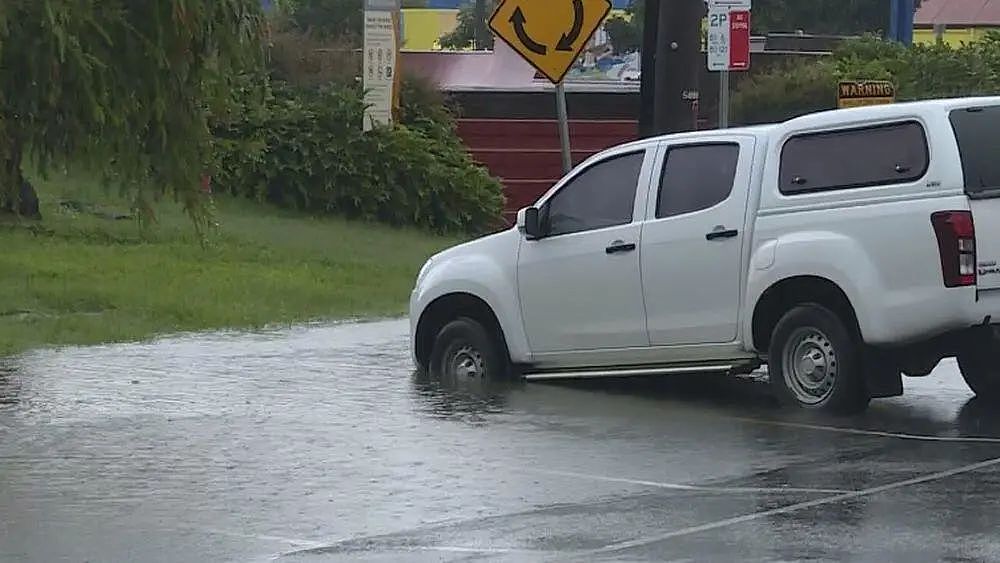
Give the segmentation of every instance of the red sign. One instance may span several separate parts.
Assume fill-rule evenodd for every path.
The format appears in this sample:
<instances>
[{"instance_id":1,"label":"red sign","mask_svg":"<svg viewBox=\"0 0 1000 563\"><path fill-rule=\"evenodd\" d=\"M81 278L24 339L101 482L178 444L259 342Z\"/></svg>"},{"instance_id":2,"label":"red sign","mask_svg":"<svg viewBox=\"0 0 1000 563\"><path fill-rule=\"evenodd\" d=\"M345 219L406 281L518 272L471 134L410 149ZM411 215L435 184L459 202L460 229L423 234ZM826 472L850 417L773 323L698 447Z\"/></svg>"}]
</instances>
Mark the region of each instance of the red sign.
<instances>
[{"instance_id":1,"label":"red sign","mask_svg":"<svg viewBox=\"0 0 1000 563\"><path fill-rule=\"evenodd\" d=\"M730 70L735 71L744 71L749 69L750 65L750 11L732 11L729 13L730 31L730 44L729 48L730 62Z\"/></svg>"}]
</instances>

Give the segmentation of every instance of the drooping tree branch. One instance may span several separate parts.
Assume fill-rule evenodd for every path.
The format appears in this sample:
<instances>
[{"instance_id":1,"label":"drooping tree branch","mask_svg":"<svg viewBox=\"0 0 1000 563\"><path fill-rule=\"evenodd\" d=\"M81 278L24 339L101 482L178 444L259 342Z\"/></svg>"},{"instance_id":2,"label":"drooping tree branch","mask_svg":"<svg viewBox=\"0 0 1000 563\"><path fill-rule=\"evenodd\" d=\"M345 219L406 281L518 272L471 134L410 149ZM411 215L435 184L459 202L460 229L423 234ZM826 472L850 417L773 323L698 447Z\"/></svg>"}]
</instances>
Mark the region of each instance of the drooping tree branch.
<instances>
[{"instance_id":1,"label":"drooping tree branch","mask_svg":"<svg viewBox=\"0 0 1000 563\"><path fill-rule=\"evenodd\" d=\"M232 70L261 63L263 20L259 0L4 0L0 5L0 117L4 134L0 136L0 197L13 201L20 188L24 156L29 153L43 170L54 162L83 162L98 172L105 172L130 186L144 186L182 201L197 219L199 180L208 160L207 110L225 98L227 76Z\"/></svg>"}]
</instances>

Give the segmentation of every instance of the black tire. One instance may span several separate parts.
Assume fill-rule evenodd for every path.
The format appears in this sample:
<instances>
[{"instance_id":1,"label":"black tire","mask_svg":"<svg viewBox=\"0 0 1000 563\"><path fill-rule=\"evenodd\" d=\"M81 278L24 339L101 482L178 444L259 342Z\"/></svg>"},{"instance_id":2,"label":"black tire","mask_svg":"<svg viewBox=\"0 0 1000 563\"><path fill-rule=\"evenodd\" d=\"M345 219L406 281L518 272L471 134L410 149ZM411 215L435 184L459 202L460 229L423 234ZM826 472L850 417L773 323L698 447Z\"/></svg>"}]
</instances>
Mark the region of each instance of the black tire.
<instances>
[{"instance_id":1,"label":"black tire","mask_svg":"<svg viewBox=\"0 0 1000 563\"><path fill-rule=\"evenodd\" d=\"M782 317L773 332L769 354L770 381L774 392L783 403L809 409L848 414L864 411L871 399L864 380L863 346L856 331L848 326L837 314L818 304L805 304L793 308ZM801 358L801 363L793 362L790 358Z\"/></svg>"},{"instance_id":2,"label":"black tire","mask_svg":"<svg viewBox=\"0 0 1000 563\"><path fill-rule=\"evenodd\" d=\"M435 339L429 364L431 376L447 378L477 378L493 380L506 379L510 374L509 359L503 344L478 322L469 318L459 318L443 327ZM472 371L459 369L459 364L475 369Z\"/></svg>"},{"instance_id":3,"label":"black tire","mask_svg":"<svg viewBox=\"0 0 1000 563\"><path fill-rule=\"evenodd\" d=\"M983 330L975 333L965 347L960 352L957 358L962 375L970 389L982 400L992 403L1000 402L1000 338L994 330Z\"/></svg>"}]
</instances>

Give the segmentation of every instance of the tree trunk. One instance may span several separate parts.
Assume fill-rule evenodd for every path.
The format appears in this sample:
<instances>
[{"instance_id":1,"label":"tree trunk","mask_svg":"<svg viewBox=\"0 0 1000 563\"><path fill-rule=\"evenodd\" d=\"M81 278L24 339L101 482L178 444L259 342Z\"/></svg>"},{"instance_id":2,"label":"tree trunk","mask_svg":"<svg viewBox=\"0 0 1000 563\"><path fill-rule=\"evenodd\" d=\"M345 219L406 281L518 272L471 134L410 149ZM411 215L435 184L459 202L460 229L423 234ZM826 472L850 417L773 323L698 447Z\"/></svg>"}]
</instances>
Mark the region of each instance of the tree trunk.
<instances>
[{"instance_id":1,"label":"tree trunk","mask_svg":"<svg viewBox=\"0 0 1000 563\"><path fill-rule=\"evenodd\" d=\"M32 184L27 180L22 177L20 183L20 187L15 209L16 214L22 217L38 220L42 219L37 192Z\"/></svg>"},{"instance_id":2,"label":"tree trunk","mask_svg":"<svg viewBox=\"0 0 1000 563\"><path fill-rule=\"evenodd\" d=\"M40 207L37 193L33 185L24 178L22 170L23 150L23 145L18 139L10 139L9 144L5 147L0 142L0 153L7 153L2 155L2 169L0 169L0 212L16 215L20 217L34 219L41 219Z\"/></svg>"}]
</instances>

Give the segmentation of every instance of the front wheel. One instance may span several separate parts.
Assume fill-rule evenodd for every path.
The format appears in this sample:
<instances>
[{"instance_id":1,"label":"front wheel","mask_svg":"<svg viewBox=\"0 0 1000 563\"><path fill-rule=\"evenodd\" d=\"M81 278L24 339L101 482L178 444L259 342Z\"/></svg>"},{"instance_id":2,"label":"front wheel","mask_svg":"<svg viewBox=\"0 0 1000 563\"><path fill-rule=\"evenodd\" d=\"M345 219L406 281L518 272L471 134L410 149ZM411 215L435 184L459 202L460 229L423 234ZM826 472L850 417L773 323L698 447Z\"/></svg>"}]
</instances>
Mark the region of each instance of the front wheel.
<instances>
[{"instance_id":1,"label":"front wheel","mask_svg":"<svg viewBox=\"0 0 1000 563\"><path fill-rule=\"evenodd\" d=\"M495 380L505 377L509 371L509 361L499 342L477 321L467 318L460 318L446 325L438 334L434 344L430 360L430 373L435 376L457 381L474 379L485 380L490 379Z\"/></svg>"},{"instance_id":2,"label":"front wheel","mask_svg":"<svg viewBox=\"0 0 1000 563\"><path fill-rule=\"evenodd\" d=\"M773 390L782 402L814 410L826 410L843 413L859 412L866 408L870 400L863 376L862 348L859 337L832 311L815 303L796 307L784 315L773 332L769 354L769 372Z\"/></svg>"},{"instance_id":3,"label":"front wheel","mask_svg":"<svg viewBox=\"0 0 1000 563\"><path fill-rule=\"evenodd\" d=\"M1000 337L995 330L982 330L973 336L958 356L959 366L964 379L972 391L981 399L991 403L1000 402Z\"/></svg>"}]
</instances>

